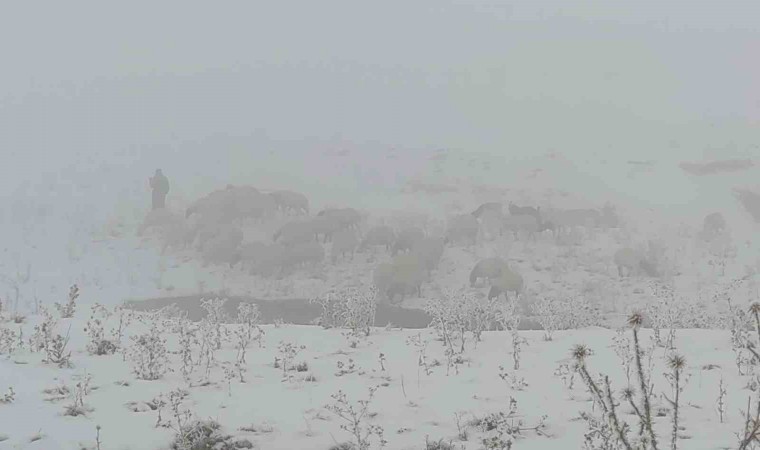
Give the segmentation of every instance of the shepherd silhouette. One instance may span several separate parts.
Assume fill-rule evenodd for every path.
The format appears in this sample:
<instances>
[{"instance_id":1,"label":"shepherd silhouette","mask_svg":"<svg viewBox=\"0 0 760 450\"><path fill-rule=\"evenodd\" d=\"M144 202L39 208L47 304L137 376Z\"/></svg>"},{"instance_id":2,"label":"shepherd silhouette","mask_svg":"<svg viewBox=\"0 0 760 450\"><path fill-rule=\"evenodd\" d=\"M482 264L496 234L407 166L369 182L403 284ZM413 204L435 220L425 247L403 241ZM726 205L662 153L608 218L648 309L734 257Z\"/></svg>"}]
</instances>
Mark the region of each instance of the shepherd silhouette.
<instances>
[{"instance_id":1,"label":"shepherd silhouette","mask_svg":"<svg viewBox=\"0 0 760 450\"><path fill-rule=\"evenodd\" d=\"M166 197L169 191L170 187L167 177L163 174L161 169L157 169L153 177L149 179L149 183L152 190L152 208L153 210L165 208Z\"/></svg>"}]
</instances>

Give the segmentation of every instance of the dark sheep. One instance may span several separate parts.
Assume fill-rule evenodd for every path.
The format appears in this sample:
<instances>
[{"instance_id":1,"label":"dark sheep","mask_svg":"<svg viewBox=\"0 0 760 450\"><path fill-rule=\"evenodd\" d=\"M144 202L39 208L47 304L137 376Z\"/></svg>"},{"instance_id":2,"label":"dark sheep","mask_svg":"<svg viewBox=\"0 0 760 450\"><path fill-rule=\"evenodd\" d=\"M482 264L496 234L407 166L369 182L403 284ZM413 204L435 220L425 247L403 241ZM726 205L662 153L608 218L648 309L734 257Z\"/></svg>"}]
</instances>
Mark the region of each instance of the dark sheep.
<instances>
[{"instance_id":1,"label":"dark sheep","mask_svg":"<svg viewBox=\"0 0 760 450\"><path fill-rule=\"evenodd\" d=\"M483 278L489 280L499 277L504 269L508 267L508 263L503 259L499 257L493 257L484 259L477 262L471 271L469 278L470 286L475 286L478 279Z\"/></svg>"},{"instance_id":2,"label":"dark sheep","mask_svg":"<svg viewBox=\"0 0 760 450\"><path fill-rule=\"evenodd\" d=\"M524 234L531 238L535 238L535 234L539 231L539 223L534 216L526 214L520 214L516 215L510 215L505 217L503 221L503 229L513 233L516 237L520 234Z\"/></svg>"},{"instance_id":3,"label":"dark sheep","mask_svg":"<svg viewBox=\"0 0 760 450\"><path fill-rule=\"evenodd\" d=\"M446 233L446 238L451 242L460 242L465 241L473 245L477 243L477 239L479 231L479 224L476 218L469 214L464 214L453 217L449 221Z\"/></svg>"},{"instance_id":4,"label":"dark sheep","mask_svg":"<svg viewBox=\"0 0 760 450\"><path fill-rule=\"evenodd\" d=\"M236 261L239 249L238 248L244 239L243 231L236 227L232 226L228 226L220 229L218 233L204 244L202 250L202 258L205 263L224 263L233 266Z\"/></svg>"},{"instance_id":5,"label":"dark sheep","mask_svg":"<svg viewBox=\"0 0 760 450\"><path fill-rule=\"evenodd\" d=\"M396 239L392 247L392 255L395 256L400 252L409 252L415 244L425 238L425 233L421 228L413 227L409 227L401 230L396 237Z\"/></svg>"},{"instance_id":6,"label":"dark sheep","mask_svg":"<svg viewBox=\"0 0 760 450\"><path fill-rule=\"evenodd\" d=\"M382 225L370 228L367 232L360 246L359 250L362 251L366 250L369 246L385 246L387 251L390 251L396 239L395 231L389 226Z\"/></svg>"},{"instance_id":7,"label":"dark sheep","mask_svg":"<svg viewBox=\"0 0 760 450\"><path fill-rule=\"evenodd\" d=\"M361 214L356 210L352 208L345 208L331 209L333 208L320 211L317 215L322 216L336 217L344 227L347 227L357 229L362 220Z\"/></svg>"},{"instance_id":8,"label":"dark sheep","mask_svg":"<svg viewBox=\"0 0 760 450\"><path fill-rule=\"evenodd\" d=\"M269 194L274 200L279 210L286 213L303 214L309 214L309 202L306 196L297 192L286 190L277 190Z\"/></svg>"},{"instance_id":9,"label":"dark sheep","mask_svg":"<svg viewBox=\"0 0 760 450\"><path fill-rule=\"evenodd\" d=\"M529 215L535 217L537 222L541 222L541 215L539 206L535 208L528 206L519 206L510 201L508 209L511 215Z\"/></svg>"},{"instance_id":10,"label":"dark sheep","mask_svg":"<svg viewBox=\"0 0 760 450\"><path fill-rule=\"evenodd\" d=\"M493 280L488 295L489 300L496 298L503 294L506 298L510 291L519 296L524 290L524 279L519 273L508 267L504 267L501 273L497 278Z\"/></svg>"},{"instance_id":11,"label":"dark sheep","mask_svg":"<svg viewBox=\"0 0 760 450\"><path fill-rule=\"evenodd\" d=\"M237 219L253 219L264 220L272 217L277 209L277 204L270 196L260 193L257 189L251 186L231 187L231 194L234 199L234 217Z\"/></svg>"},{"instance_id":12,"label":"dark sheep","mask_svg":"<svg viewBox=\"0 0 760 450\"><path fill-rule=\"evenodd\" d=\"M314 266L324 261L325 255L325 251L321 244L311 241L306 243L299 243L287 248L285 256L285 267L291 270L310 266Z\"/></svg>"},{"instance_id":13,"label":"dark sheep","mask_svg":"<svg viewBox=\"0 0 760 450\"><path fill-rule=\"evenodd\" d=\"M424 238L415 244L412 249L411 254L415 256L420 260L427 271L429 277L431 271L437 268L444 252L445 244L445 238Z\"/></svg>"},{"instance_id":14,"label":"dark sheep","mask_svg":"<svg viewBox=\"0 0 760 450\"><path fill-rule=\"evenodd\" d=\"M389 263L383 263L378 265L373 272L373 283L378 290L378 294L379 298L393 302L400 294L402 302L406 295L415 293L421 297L421 285L427 279L424 265L417 256L409 254L403 254L396 257Z\"/></svg>"},{"instance_id":15,"label":"dark sheep","mask_svg":"<svg viewBox=\"0 0 760 450\"><path fill-rule=\"evenodd\" d=\"M480 219L483 214L488 211L494 212L500 215L503 214L503 205L499 202L488 202L481 205L475 210L470 214L479 219Z\"/></svg>"},{"instance_id":16,"label":"dark sheep","mask_svg":"<svg viewBox=\"0 0 760 450\"><path fill-rule=\"evenodd\" d=\"M334 233L347 228L347 226L342 222L340 218L335 216L326 215L322 216L318 216L311 218L308 222L314 234L315 240L318 241L320 235L323 236L323 242L327 242L331 240Z\"/></svg>"},{"instance_id":17,"label":"dark sheep","mask_svg":"<svg viewBox=\"0 0 760 450\"><path fill-rule=\"evenodd\" d=\"M355 231L349 229L345 229L337 232L333 235L331 253L331 260L334 265L337 261L338 256L343 257L350 253L352 260L359 242L358 237Z\"/></svg>"},{"instance_id":18,"label":"dark sheep","mask_svg":"<svg viewBox=\"0 0 760 450\"><path fill-rule=\"evenodd\" d=\"M288 222L279 229L273 236L273 240L287 245L304 244L314 240L314 231L311 223L307 222Z\"/></svg>"}]
</instances>

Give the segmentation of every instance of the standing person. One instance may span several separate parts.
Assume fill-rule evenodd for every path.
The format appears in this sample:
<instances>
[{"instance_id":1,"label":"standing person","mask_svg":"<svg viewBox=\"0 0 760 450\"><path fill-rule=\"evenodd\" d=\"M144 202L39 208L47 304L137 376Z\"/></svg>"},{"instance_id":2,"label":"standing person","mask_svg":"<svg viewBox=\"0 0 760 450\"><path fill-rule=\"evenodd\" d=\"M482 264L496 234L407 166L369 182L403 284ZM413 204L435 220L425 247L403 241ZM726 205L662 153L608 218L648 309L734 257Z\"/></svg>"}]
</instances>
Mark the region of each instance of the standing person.
<instances>
[{"instance_id":1,"label":"standing person","mask_svg":"<svg viewBox=\"0 0 760 450\"><path fill-rule=\"evenodd\" d=\"M165 208L165 203L166 197L169 191L169 182L166 176L163 174L161 169L157 169L153 177L149 179L149 183L152 190L152 208L153 210Z\"/></svg>"}]
</instances>

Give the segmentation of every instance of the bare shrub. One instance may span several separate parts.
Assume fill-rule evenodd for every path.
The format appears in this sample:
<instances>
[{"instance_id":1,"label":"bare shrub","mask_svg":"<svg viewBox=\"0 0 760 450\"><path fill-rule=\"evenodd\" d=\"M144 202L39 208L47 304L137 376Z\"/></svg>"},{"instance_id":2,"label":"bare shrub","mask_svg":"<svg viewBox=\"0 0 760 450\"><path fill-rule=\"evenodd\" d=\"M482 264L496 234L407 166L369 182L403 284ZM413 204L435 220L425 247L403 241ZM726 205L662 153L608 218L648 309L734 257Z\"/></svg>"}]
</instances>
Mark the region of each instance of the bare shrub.
<instances>
[{"instance_id":1,"label":"bare shrub","mask_svg":"<svg viewBox=\"0 0 760 450\"><path fill-rule=\"evenodd\" d=\"M322 297L313 299L309 302L321 304L322 310L319 321L324 328L349 328L354 336L362 335L369 337L372 325L374 327L378 289L373 286L364 291L354 287L346 288L328 293Z\"/></svg>"},{"instance_id":2,"label":"bare shrub","mask_svg":"<svg viewBox=\"0 0 760 450\"><path fill-rule=\"evenodd\" d=\"M376 436L378 443L378 448L383 448L387 443L383 436L383 428L379 426L366 423L368 419L369 405L378 387L372 387L369 391L369 395L367 399L363 400L358 400L356 405L351 403L344 392L339 391L331 396L333 403L325 406L326 409L336 415L345 422L341 425L341 429L351 434L353 439L352 448L359 450L369 450L371 447L371 437Z\"/></svg>"},{"instance_id":3,"label":"bare shrub","mask_svg":"<svg viewBox=\"0 0 760 450\"><path fill-rule=\"evenodd\" d=\"M159 380L169 369L169 364L166 345L166 340L162 335L161 331L157 322L153 322L148 332L135 336L131 336L132 345L129 351L129 358L133 366L133 371L139 380Z\"/></svg>"},{"instance_id":4,"label":"bare shrub","mask_svg":"<svg viewBox=\"0 0 760 450\"><path fill-rule=\"evenodd\" d=\"M71 318L74 316L76 308L76 300L79 298L80 292L78 287L75 283L70 289L68 296L67 302L63 304L56 302L55 305L56 309L60 312L61 318Z\"/></svg>"}]
</instances>

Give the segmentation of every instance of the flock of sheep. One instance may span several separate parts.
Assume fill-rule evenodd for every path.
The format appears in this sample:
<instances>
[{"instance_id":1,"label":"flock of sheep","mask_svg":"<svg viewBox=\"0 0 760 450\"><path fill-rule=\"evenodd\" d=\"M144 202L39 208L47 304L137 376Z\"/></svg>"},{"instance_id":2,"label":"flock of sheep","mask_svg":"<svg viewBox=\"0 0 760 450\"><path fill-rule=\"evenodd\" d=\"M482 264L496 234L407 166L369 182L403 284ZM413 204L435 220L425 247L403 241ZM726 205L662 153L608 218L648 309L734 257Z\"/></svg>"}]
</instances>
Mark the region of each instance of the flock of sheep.
<instances>
[{"instance_id":1,"label":"flock of sheep","mask_svg":"<svg viewBox=\"0 0 760 450\"><path fill-rule=\"evenodd\" d=\"M382 300L393 301L411 294L421 295L422 284L429 281L448 247L460 245L470 246L510 233L517 239L532 240L542 235L555 238L582 229L619 227L620 223L613 207L606 206L600 210L592 209L543 210L539 207L519 206L510 202L506 209L498 202L485 203L469 214L460 214L449 219L442 233L427 232L424 226L393 227L376 221L352 208L323 209L312 216L308 198L303 194L286 190L264 193L251 186L229 186L196 200L181 217L163 209L151 211L140 229L140 234L151 228L162 229L165 247L180 249L195 248L205 264L223 264L265 277L278 277L323 264L328 257L332 264L354 258L357 252L385 252L389 257L375 265L372 279ZM477 261L470 274L469 281L472 287L481 279L490 284L489 298L522 292L525 284L522 276L505 259L494 257ZM613 258L620 276L638 275L658 276L657 263L652 254L626 247L618 250ZM245 240L244 225L262 226L285 219L284 223L268 239L252 241ZM705 217L702 234L707 238L725 229L725 221L718 212Z\"/></svg>"}]
</instances>

